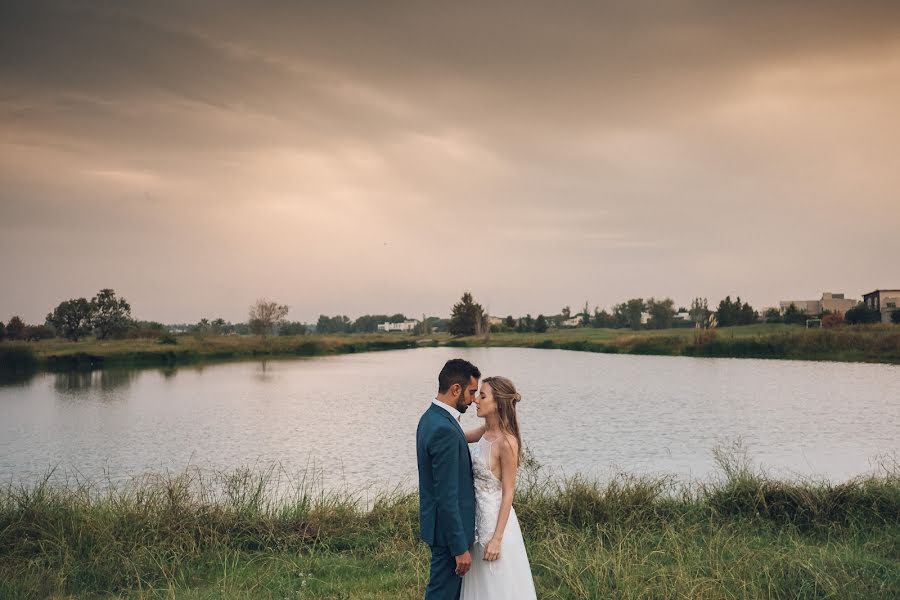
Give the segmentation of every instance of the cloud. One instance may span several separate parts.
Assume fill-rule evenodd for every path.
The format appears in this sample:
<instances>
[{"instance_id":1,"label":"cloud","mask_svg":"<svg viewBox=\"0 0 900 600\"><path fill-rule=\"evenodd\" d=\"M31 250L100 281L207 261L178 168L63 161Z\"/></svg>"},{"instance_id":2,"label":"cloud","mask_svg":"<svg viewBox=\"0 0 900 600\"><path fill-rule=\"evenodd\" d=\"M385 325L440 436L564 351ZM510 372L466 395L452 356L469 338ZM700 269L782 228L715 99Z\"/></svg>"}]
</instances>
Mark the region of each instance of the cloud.
<instances>
[{"instance_id":1,"label":"cloud","mask_svg":"<svg viewBox=\"0 0 900 600\"><path fill-rule=\"evenodd\" d=\"M891 208L900 173L895 107L900 101L900 6L893 2L835 3L758 2L751 5L680 1L470 6L388 2L369 5L213 2L128 4L103 2L2 3L0 42L0 252L15 259L3 270L24 284L0 296L0 310L38 319L59 300L107 285L123 292L146 317L177 322L217 313L237 321L254 298L265 293L293 305L295 318L314 319L319 312L444 312L463 289L471 289L502 313L539 313L588 299L602 307L635 295L673 296L682 304L695 295L740 295L760 305L827 290L856 294L889 283L900 218Z\"/></svg>"}]
</instances>

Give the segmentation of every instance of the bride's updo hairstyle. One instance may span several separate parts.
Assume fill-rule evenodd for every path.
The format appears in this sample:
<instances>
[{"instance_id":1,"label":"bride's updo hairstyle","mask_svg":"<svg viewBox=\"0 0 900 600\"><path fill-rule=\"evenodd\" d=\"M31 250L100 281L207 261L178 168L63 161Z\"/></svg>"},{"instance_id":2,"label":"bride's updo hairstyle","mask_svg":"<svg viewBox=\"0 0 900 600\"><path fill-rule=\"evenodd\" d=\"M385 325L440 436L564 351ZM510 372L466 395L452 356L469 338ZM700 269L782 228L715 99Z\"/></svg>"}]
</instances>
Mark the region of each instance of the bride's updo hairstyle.
<instances>
[{"instance_id":1,"label":"bride's updo hairstyle","mask_svg":"<svg viewBox=\"0 0 900 600\"><path fill-rule=\"evenodd\" d=\"M501 430L514 436L518 443L518 464L521 464L523 451L516 411L516 406L521 399L521 395L517 391L512 381L506 377L498 376L486 377L482 382L490 385L494 399L497 405L498 416Z\"/></svg>"}]
</instances>

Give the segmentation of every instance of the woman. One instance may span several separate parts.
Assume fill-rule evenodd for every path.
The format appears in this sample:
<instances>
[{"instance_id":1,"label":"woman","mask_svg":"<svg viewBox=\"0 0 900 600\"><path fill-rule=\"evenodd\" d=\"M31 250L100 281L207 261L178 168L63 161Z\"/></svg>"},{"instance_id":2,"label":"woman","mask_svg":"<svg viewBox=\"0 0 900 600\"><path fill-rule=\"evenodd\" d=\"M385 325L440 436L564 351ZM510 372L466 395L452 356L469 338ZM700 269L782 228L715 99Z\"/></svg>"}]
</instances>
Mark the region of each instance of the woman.
<instances>
[{"instance_id":1,"label":"woman","mask_svg":"<svg viewBox=\"0 0 900 600\"><path fill-rule=\"evenodd\" d=\"M516 413L516 405L521 399L512 382L505 377L488 377L483 380L479 393L475 400L478 416L485 420L484 427L468 433L467 440L476 444L471 450L476 502L476 527L471 570L463 577L461 600L527 600L537 598L521 531L512 503L515 489L517 469L521 461L522 452L521 439Z\"/></svg>"}]
</instances>

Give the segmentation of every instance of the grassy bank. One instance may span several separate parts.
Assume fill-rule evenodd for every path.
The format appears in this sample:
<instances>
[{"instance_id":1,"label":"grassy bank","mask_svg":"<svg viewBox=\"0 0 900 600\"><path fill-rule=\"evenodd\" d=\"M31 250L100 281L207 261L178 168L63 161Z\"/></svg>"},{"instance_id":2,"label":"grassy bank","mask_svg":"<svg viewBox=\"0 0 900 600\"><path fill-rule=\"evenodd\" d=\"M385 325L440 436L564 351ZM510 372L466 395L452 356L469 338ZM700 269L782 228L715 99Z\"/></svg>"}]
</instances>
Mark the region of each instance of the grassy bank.
<instances>
[{"instance_id":1,"label":"grassy bank","mask_svg":"<svg viewBox=\"0 0 900 600\"><path fill-rule=\"evenodd\" d=\"M900 327L887 325L808 330L800 327L772 324L714 329L700 335L693 329L646 330L634 332L629 330L584 328L551 330L544 333L496 333L489 336L451 338L446 334L423 336L384 334L306 335L262 338L253 336L178 336L176 344L163 344L154 339L100 340L91 339L74 342L57 339L34 342L0 342L0 372L28 372L36 369L59 370L112 367L168 366L272 357L304 357L445 345L464 347L495 346L540 348L626 354L876 362L900 364Z\"/></svg>"},{"instance_id":2,"label":"grassy bank","mask_svg":"<svg viewBox=\"0 0 900 600\"><path fill-rule=\"evenodd\" d=\"M587 328L552 330L542 334L499 333L491 335L487 341L484 337L461 338L451 341L451 345L468 346L508 346L628 354L686 356L875 362L900 364L900 327L884 325L830 329L812 329L776 324L759 324L747 326L723 328L702 332L692 329L649 330L634 332L618 329L597 329Z\"/></svg>"},{"instance_id":3,"label":"grassy bank","mask_svg":"<svg viewBox=\"0 0 900 600\"><path fill-rule=\"evenodd\" d=\"M278 336L263 338L255 336L215 336L197 337L188 335L178 336L175 344L164 344L155 339L98 340L87 339L76 342L60 339L43 340L38 342L0 342L0 363L9 369L19 366L19 370L30 368L41 368L49 370L114 367L169 366L210 362L278 357L303 357L413 348L424 342L415 337L380 334L359 334L332 336Z\"/></svg>"},{"instance_id":4,"label":"grassy bank","mask_svg":"<svg viewBox=\"0 0 900 600\"><path fill-rule=\"evenodd\" d=\"M173 477L144 477L112 493L80 481L55 486L46 482L0 491L0 598L348 598L421 599L427 576L429 553L418 537L416 494L398 492L377 497L362 509L359 495L318 493L271 470L266 473L238 472L210 477L195 472ZM664 478L619 477L604 485L576 478L561 481L544 478L538 468L524 470L517 504L540 598L681 598L685 599L758 598L867 600L900 598L900 475L896 467L883 474L840 484L775 481L745 469L726 467L725 475L715 483L685 487Z\"/></svg>"}]
</instances>

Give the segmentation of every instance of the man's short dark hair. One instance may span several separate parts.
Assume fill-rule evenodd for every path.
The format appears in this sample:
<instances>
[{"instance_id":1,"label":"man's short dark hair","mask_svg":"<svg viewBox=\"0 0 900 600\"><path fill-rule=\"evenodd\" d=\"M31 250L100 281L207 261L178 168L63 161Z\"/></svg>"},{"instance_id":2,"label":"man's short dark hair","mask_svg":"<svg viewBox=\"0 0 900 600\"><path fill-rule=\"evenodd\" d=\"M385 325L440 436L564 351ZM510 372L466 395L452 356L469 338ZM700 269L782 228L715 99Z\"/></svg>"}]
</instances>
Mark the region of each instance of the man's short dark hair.
<instances>
[{"instance_id":1,"label":"man's short dark hair","mask_svg":"<svg viewBox=\"0 0 900 600\"><path fill-rule=\"evenodd\" d=\"M480 379L481 374L478 368L468 361L461 359L452 359L446 362L439 375L438 380L439 384L438 393L446 393L453 384L459 384L465 388L469 383L471 378Z\"/></svg>"}]
</instances>

